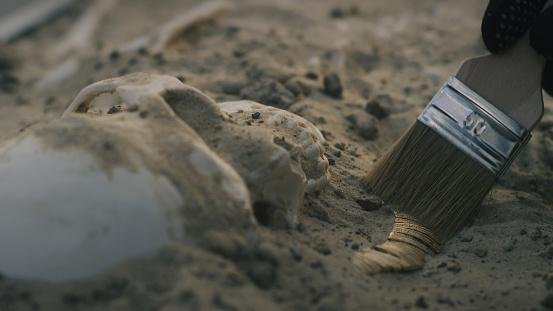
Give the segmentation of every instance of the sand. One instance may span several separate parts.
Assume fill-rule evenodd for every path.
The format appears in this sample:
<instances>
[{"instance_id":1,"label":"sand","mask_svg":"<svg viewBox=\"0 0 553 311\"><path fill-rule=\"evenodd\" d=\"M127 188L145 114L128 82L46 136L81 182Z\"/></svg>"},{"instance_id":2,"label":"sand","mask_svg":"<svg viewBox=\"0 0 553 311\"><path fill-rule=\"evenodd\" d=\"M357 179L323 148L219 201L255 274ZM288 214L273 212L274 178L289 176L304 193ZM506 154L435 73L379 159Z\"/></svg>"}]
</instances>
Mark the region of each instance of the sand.
<instances>
[{"instance_id":1,"label":"sand","mask_svg":"<svg viewBox=\"0 0 553 311\"><path fill-rule=\"evenodd\" d=\"M434 93L464 58L485 53L479 35L480 19L486 4L482 1L389 0L385 1L279 1L231 0L225 12L184 32L159 54L140 47L144 35L155 37L160 26L165 22L198 6L201 1L175 1L120 0L102 16L85 47L53 52L92 2L83 0L71 6L66 13L24 37L0 47L0 141L5 142L56 123L81 89L94 82L135 72L169 75L201 91L218 103L248 99L284 109L312 122L324 136L324 157L329 163L327 187L306 192L295 219L284 218L291 226L269 221L252 211L255 221L240 215L256 238L246 238L233 228L197 239L202 243L169 243L153 255L129 259L96 275L78 280L54 283L11 278L6 270L0 280L0 310L312 310L421 309L446 310L541 310L553 307L553 103L548 96L545 115L528 147L487 198L475 222L451 240L440 255L430 258L424 268L416 272L362 275L352 267L351 258L357 251L384 241L394 218L390 206L380 204L362 187L362 178L382 153L409 126ZM232 141L227 148L205 141L218 157L236 166L241 160L233 157ZM212 132L210 118L185 121L205 140ZM193 225L210 227L216 221L206 216ZM69 148L80 139L77 132L61 148ZM244 126L239 115L235 127Z\"/></svg>"}]
</instances>

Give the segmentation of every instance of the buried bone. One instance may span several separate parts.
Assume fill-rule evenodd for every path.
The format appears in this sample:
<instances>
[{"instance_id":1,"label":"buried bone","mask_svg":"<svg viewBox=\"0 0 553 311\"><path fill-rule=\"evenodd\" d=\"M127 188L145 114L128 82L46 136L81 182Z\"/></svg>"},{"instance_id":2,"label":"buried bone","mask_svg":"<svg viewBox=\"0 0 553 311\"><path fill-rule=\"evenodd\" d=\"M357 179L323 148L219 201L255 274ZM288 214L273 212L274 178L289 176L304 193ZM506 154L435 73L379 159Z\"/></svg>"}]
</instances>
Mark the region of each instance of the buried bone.
<instances>
[{"instance_id":1,"label":"buried bone","mask_svg":"<svg viewBox=\"0 0 553 311\"><path fill-rule=\"evenodd\" d=\"M258 221L270 225L292 226L297 220L297 212L306 188L319 188L325 185L328 163L320 153L320 134L313 125L297 116L255 103L249 103L269 120L274 117L279 122L267 122L260 131L242 123L235 113L222 111L219 106L201 92L185 85L173 77L144 74L132 75L101 81L84 88L59 120L33 126L0 147L0 171L3 176L18 176L17 182L11 183L9 178L3 179L0 193L5 203L0 209L0 246L14 250L0 257L0 270L9 277L50 281L63 281L91 276L110 269L129 258L150 254L169 242L190 243L209 248L210 237L218 231L251 239L255 234L254 209L263 208L261 218L255 210ZM286 137L291 145L285 148L274 142L278 136ZM251 172L252 163L260 166ZM25 247L11 247L15 242ZM44 255L49 258L46 265L43 260Z\"/></svg>"}]
</instances>

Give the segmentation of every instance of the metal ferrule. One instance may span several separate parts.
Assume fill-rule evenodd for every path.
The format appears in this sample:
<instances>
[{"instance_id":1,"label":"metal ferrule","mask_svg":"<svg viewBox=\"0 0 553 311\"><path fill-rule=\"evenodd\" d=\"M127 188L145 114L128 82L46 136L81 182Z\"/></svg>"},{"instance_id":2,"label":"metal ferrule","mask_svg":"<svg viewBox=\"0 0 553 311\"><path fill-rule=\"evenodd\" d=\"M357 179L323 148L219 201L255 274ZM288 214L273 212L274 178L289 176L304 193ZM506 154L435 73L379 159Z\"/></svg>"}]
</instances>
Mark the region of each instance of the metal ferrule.
<instances>
[{"instance_id":1,"label":"metal ferrule","mask_svg":"<svg viewBox=\"0 0 553 311\"><path fill-rule=\"evenodd\" d=\"M454 77L450 77L443 87L436 94L418 118L420 122L431 128L437 133L494 174L499 177L507 170L522 148L529 140L531 136L530 132L469 88L459 80Z\"/></svg>"}]
</instances>

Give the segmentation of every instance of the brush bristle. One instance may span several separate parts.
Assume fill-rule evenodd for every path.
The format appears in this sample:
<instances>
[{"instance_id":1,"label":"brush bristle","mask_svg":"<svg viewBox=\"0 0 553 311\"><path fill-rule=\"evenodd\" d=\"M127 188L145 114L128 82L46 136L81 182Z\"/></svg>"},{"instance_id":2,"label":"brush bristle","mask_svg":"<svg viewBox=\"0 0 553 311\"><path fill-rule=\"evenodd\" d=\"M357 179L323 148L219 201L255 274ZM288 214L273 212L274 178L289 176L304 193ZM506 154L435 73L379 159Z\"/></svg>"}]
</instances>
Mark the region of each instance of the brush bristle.
<instances>
[{"instance_id":1,"label":"brush bristle","mask_svg":"<svg viewBox=\"0 0 553 311\"><path fill-rule=\"evenodd\" d=\"M439 241L443 243L467 224L477 212L481 203L495 182L495 176L488 170L469 157L425 125L417 121L378 163L369 175L367 181L371 191L381 196L383 200L397 207L397 212L409 215L434 233Z\"/></svg>"},{"instance_id":2,"label":"brush bristle","mask_svg":"<svg viewBox=\"0 0 553 311\"><path fill-rule=\"evenodd\" d=\"M442 245L457 232L470 222L477 212L482 201L495 182L495 176L488 170L473 160L422 123L417 121L375 166L368 176L367 181L370 191L380 196L384 201L393 205L396 209L396 217L394 227L387 241L376 247L365 249L353 256L353 264L363 272L368 273L382 271L408 271L421 268L425 261L425 254L433 254L439 252Z\"/></svg>"}]
</instances>

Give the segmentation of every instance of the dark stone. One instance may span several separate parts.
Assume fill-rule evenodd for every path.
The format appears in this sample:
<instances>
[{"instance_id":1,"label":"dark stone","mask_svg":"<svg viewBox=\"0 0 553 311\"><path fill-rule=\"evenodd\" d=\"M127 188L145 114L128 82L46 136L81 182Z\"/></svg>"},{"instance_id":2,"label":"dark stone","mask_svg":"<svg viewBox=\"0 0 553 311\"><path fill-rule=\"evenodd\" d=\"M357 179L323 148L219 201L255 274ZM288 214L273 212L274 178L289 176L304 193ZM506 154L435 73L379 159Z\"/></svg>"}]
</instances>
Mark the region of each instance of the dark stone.
<instances>
[{"instance_id":1,"label":"dark stone","mask_svg":"<svg viewBox=\"0 0 553 311\"><path fill-rule=\"evenodd\" d=\"M312 80L316 80L318 79L318 75L316 73L312 72L307 72L305 75L306 78Z\"/></svg>"},{"instance_id":2,"label":"dark stone","mask_svg":"<svg viewBox=\"0 0 553 311\"><path fill-rule=\"evenodd\" d=\"M324 93L330 96L338 99L342 98L343 89L341 81L338 75L334 73L332 74L326 75L324 78L323 85L323 89Z\"/></svg>"},{"instance_id":3,"label":"dark stone","mask_svg":"<svg viewBox=\"0 0 553 311\"><path fill-rule=\"evenodd\" d=\"M276 281L277 275L276 267L272 263L265 261L255 261L247 264L246 273L248 276L255 284L264 289L270 288L274 283Z\"/></svg>"},{"instance_id":4,"label":"dark stone","mask_svg":"<svg viewBox=\"0 0 553 311\"><path fill-rule=\"evenodd\" d=\"M359 246L360 248L359 244L355 243L354 242L351 246L351 249L355 250L359 250Z\"/></svg>"},{"instance_id":5,"label":"dark stone","mask_svg":"<svg viewBox=\"0 0 553 311\"><path fill-rule=\"evenodd\" d=\"M310 267L314 269L318 269L323 267L323 263L319 260L316 261L311 263L310 266Z\"/></svg>"},{"instance_id":6,"label":"dark stone","mask_svg":"<svg viewBox=\"0 0 553 311\"><path fill-rule=\"evenodd\" d=\"M458 262L454 261L453 261L447 264L447 270L454 273L458 273L462 270L461 266Z\"/></svg>"},{"instance_id":7,"label":"dark stone","mask_svg":"<svg viewBox=\"0 0 553 311\"><path fill-rule=\"evenodd\" d=\"M276 207L270 202L263 200L259 200L254 202L253 207L254 216L259 223L264 226L278 228L285 228L287 225L286 215L282 211Z\"/></svg>"},{"instance_id":8,"label":"dark stone","mask_svg":"<svg viewBox=\"0 0 553 311\"><path fill-rule=\"evenodd\" d=\"M419 296L416 301L415 304L415 306L422 309L426 309L428 308L428 304L423 296Z\"/></svg>"},{"instance_id":9,"label":"dark stone","mask_svg":"<svg viewBox=\"0 0 553 311\"><path fill-rule=\"evenodd\" d=\"M264 80L252 84L244 88L240 91L240 95L243 99L247 99L255 101L281 109L288 109L295 101L295 96L279 82L275 80Z\"/></svg>"},{"instance_id":10,"label":"dark stone","mask_svg":"<svg viewBox=\"0 0 553 311\"><path fill-rule=\"evenodd\" d=\"M340 150L343 151L344 151L346 147L345 143L337 142L339 143L335 143L334 146L335 147Z\"/></svg>"},{"instance_id":11,"label":"dark stone","mask_svg":"<svg viewBox=\"0 0 553 311\"><path fill-rule=\"evenodd\" d=\"M183 75L177 75L176 77L181 83L185 83L187 80L187 78Z\"/></svg>"},{"instance_id":12,"label":"dark stone","mask_svg":"<svg viewBox=\"0 0 553 311\"><path fill-rule=\"evenodd\" d=\"M119 59L120 57L120 52L116 50L114 50L109 53L109 58L111 61L115 61Z\"/></svg>"},{"instance_id":13,"label":"dark stone","mask_svg":"<svg viewBox=\"0 0 553 311\"><path fill-rule=\"evenodd\" d=\"M383 119L389 116L389 111L381 105L379 101L377 100L371 100L366 104L365 109L366 112L372 115L378 119Z\"/></svg>"},{"instance_id":14,"label":"dark stone","mask_svg":"<svg viewBox=\"0 0 553 311\"><path fill-rule=\"evenodd\" d=\"M253 120L254 119L259 119L261 117L261 113L259 112L255 112L251 114Z\"/></svg>"},{"instance_id":15,"label":"dark stone","mask_svg":"<svg viewBox=\"0 0 553 311\"><path fill-rule=\"evenodd\" d=\"M354 114L352 114L345 117L346 120L353 125L353 128L357 127L359 122L358 121L358 117Z\"/></svg>"},{"instance_id":16,"label":"dark stone","mask_svg":"<svg viewBox=\"0 0 553 311\"><path fill-rule=\"evenodd\" d=\"M149 54L149 53L146 47L140 47L138 51L137 50L137 54L141 56L145 56Z\"/></svg>"},{"instance_id":17,"label":"dark stone","mask_svg":"<svg viewBox=\"0 0 553 311\"><path fill-rule=\"evenodd\" d=\"M379 135L379 131L377 126L373 123L363 123L358 129L358 134L363 138L371 141L377 139Z\"/></svg>"},{"instance_id":18,"label":"dark stone","mask_svg":"<svg viewBox=\"0 0 553 311\"><path fill-rule=\"evenodd\" d=\"M360 114L352 114L345 117L350 124L350 129L353 129L357 131L358 135L367 140L373 140L377 139L379 135L379 131L377 125L377 120L373 117L364 114L358 115Z\"/></svg>"},{"instance_id":19,"label":"dark stone","mask_svg":"<svg viewBox=\"0 0 553 311\"><path fill-rule=\"evenodd\" d=\"M329 13L329 16L333 18L343 18L346 14L345 10L339 7L334 7L336 8L332 8Z\"/></svg>"},{"instance_id":20,"label":"dark stone","mask_svg":"<svg viewBox=\"0 0 553 311\"><path fill-rule=\"evenodd\" d=\"M542 301L541 304L545 307L549 309L553 310L553 293L549 293Z\"/></svg>"},{"instance_id":21,"label":"dark stone","mask_svg":"<svg viewBox=\"0 0 553 311\"><path fill-rule=\"evenodd\" d=\"M331 251L327 244L323 243L322 243L315 246L315 250L323 255L325 255L326 256L331 254Z\"/></svg>"},{"instance_id":22,"label":"dark stone","mask_svg":"<svg viewBox=\"0 0 553 311\"><path fill-rule=\"evenodd\" d=\"M364 196L356 200L356 202L363 210L368 211L375 211L381 208L384 202L379 198L377 196L369 195L364 195Z\"/></svg>"}]
</instances>

